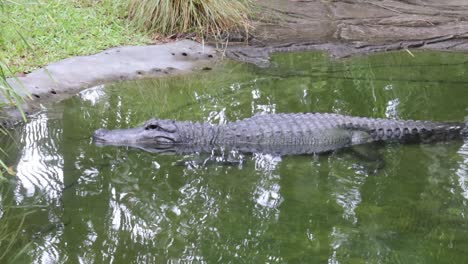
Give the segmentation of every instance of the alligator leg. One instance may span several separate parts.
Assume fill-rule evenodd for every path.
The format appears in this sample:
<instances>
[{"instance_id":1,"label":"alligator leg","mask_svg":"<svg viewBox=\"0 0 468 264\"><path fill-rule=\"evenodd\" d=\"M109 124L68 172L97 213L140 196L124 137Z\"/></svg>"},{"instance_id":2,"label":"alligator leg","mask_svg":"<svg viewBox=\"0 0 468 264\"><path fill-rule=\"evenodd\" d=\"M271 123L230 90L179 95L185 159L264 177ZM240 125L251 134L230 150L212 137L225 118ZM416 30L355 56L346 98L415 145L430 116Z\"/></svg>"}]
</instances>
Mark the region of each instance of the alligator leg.
<instances>
[{"instance_id":1,"label":"alligator leg","mask_svg":"<svg viewBox=\"0 0 468 264\"><path fill-rule=\"evenodd\" d=\"M356 145L351 147L350 150L354 156L356 156L362 162L361 164L366 172L373 175L377 174L380 170L384 168L385 164L385 161L382 155L379 151L380 147L378 143L369 143L371 144Z\"/></svg>"},{"instance_id":2,"label":"alligator leg","mask_svg":"<svg viewBox=\"0 0 468 264\"><path fill-rule=\"evenodd\" d=\"M207 158L200 158L194 159L180 160L175 162L174 165L179 166L183 166L194 169L202 167L214 165L225 166L240 166L246 161L242 160L229 160L223 159L219 160L213 157L209 157Z\"/></svg>"},{"instance_id":3,"label":"alligator leg","mask_svg":"<svg viewBox=\"0 0 468 264\"><path fill-rule=\"evenodd\" d=\"M246 161L243 153L233 151L229 151L216 150L215 148L211 154L206 154L202 153L200 154L192 155L188 158L177 161L174 165L181 166L185 166L191 168L196 168L214 165L223 166L241 166Z\"/></svg>"}]
</instances>

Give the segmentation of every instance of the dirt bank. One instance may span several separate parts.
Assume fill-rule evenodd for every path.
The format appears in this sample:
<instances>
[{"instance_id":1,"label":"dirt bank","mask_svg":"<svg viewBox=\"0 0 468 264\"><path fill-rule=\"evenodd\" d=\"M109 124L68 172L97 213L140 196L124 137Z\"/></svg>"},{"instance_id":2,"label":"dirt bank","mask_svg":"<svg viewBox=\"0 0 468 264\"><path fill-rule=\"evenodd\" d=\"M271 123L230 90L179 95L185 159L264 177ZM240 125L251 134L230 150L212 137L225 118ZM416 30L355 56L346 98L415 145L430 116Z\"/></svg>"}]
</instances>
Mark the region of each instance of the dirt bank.
<instances>
[{"instance_id":1,"label":"dirt bank","mask_svg":"<svg viewBox=\"0 0 468 264\"><path fill-rule=\"evenodd\" d=\"M280 51L323 50L328 52L335 57L344 57L356 54L363 54L381 51L422 48L423 49L457 51L468 51L468 0L448 0L444 1L434 0L343 0L336 1L318 0L258 0L260 7L257 17L254 23L255 28L250 34L248 45L241 44L232 46L226 53L230 57L239 60L253 63L264 67L268 65L269 53Z\"/></svg>"}]
</instances>

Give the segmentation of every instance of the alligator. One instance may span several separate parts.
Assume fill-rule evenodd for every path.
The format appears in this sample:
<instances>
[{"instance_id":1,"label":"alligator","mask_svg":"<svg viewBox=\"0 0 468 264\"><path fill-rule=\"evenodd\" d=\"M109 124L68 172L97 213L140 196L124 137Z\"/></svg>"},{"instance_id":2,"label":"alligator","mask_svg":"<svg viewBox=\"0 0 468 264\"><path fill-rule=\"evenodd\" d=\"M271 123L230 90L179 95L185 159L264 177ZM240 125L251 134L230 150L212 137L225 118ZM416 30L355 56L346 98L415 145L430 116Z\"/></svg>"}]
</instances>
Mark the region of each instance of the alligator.
<instances>
[{"instance_id":1,"label":"alligator","mask_svg":"<svg viewBox=\"0 0 468 264\"><path fill-rule=\"evenodd\" d=\"M319 154L353 146L366 144L374 142L427 143L463 139L468 136L468 126L461 122L457 123L390 119L358 117L329 113L300 113L296 114L263 114L236 121L218 125L187 121L180 121L160 119L151 119L141 126L135 128L110 130L100 129L96 130L93 136L94 142L99 145L125 146L139 148L150 152L186 154L196 152L211 152L215 149L234 150L244 153L265 153L279 155Z\"/></svg>"}]
</instances>

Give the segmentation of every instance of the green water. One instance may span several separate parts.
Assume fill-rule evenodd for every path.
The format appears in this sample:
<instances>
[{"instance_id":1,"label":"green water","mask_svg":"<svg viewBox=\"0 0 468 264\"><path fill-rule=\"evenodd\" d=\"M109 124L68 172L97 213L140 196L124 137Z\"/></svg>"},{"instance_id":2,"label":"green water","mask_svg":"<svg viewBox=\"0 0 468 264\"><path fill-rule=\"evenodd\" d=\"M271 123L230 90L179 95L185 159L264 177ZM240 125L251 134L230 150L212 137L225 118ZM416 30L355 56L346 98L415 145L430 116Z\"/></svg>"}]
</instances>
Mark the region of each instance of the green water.
<instances>
[{"instance_id":1,"label":"green water","mask_svg":"<svg viewBox=\"0 0 468 264\"><path fill-rule=\"evenodd\" d=\"M331 112L361 116L448 121L462 121L468 118L468 55L445 53L401 52L332 61L322 53L275 54L271 68L265 69L233 62L223 62L212 70L191 75L113 84L97 88L43 110L13 134L15 140L3 139L0 146L7 152L4 159L18 174L2 184L0 200L0 224L7 223L7 231L18 232L12 252L4 258L10 258L26 246L24 253L16 261L20 263L351 263L468 263L468 144L464 142L405 146L399 145L375 146L385 161L385 166L376 172L366 170L366 161L347 151L318 156L299 156L277 157L266 155L245 156L241 165L174 165L181 160L196 160L198 155L178 156L152 154L133 149L95 146L90 137L96 128L124 128L137 125L152 117L220 123L248 117L260 112ZM21 225L21 215L28 213Z\"/></svg>"}]
</instances>

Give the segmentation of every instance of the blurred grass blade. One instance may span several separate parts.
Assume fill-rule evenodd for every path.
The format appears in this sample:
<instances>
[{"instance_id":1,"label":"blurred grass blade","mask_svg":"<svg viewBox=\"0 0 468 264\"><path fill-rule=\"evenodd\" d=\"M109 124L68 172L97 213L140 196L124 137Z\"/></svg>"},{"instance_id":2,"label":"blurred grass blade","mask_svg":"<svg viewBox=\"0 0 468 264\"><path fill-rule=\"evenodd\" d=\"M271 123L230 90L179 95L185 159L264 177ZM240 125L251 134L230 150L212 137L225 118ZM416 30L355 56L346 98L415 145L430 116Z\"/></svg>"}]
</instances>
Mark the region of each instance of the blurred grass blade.
<instances>
[{"instance_id":1,"label":"blurred grass blade","mask_svg":"<svg viewBox=\"0 0 468 264\"><path fill-rule=\"evenodd\" d=\"M10 105L11 106L12 105L16 106L18 110L21 114L23 120L26 120L26 116L21 106L25 101L25 99L18 94L15 90L8 82L6 76L6 71L10 69L4 64L0 61L0 89L3 94L4 97ZM21 82L17 77L12 77L20 87L24 90L26 95L30 98L32 97L26 91L26 89Z\"/></svg>"}]
</instances>

